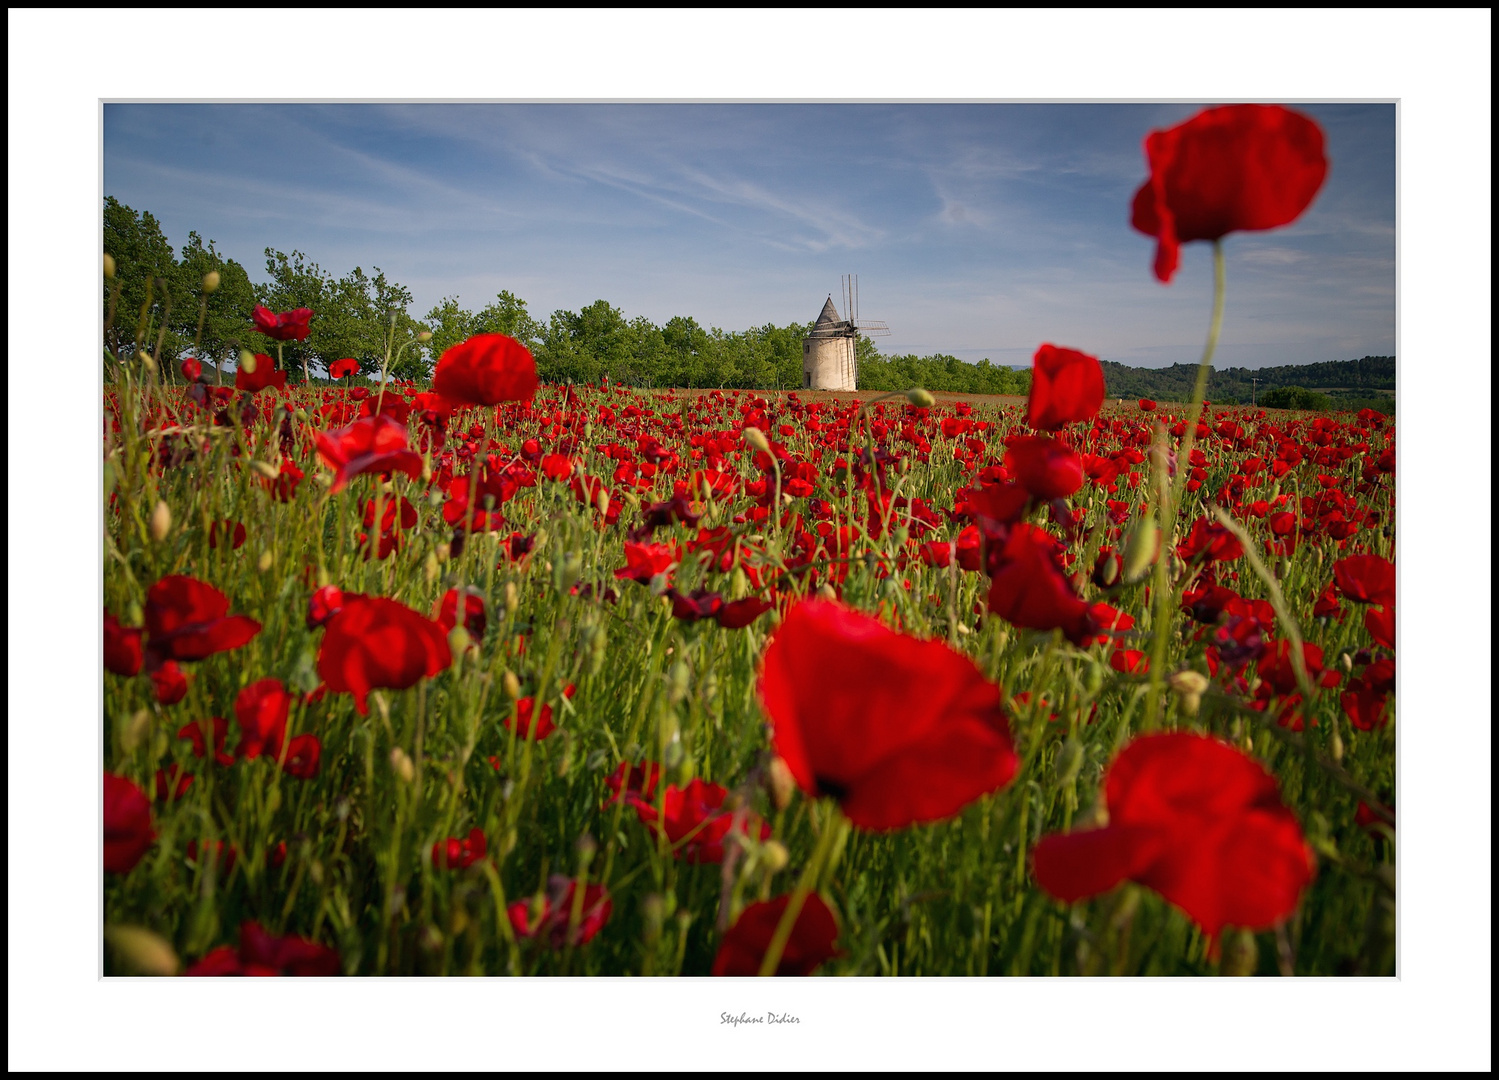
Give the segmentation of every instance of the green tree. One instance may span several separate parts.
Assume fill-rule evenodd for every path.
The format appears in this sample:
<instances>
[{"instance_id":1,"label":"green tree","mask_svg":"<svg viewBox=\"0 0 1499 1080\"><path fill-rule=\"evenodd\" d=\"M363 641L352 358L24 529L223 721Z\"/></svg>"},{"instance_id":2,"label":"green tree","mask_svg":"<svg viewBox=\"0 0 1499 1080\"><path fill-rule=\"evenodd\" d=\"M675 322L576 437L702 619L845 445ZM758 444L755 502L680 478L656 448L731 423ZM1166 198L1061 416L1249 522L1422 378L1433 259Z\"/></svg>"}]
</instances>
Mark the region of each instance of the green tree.
<instances>
[{"instance_id":1,"label":"green tree","mask_svg":"<svg viewBox=\"0 0 1499 1080\"><path fill-rule=\"evenodd\" d=\"M331 276L296 249L289 255L268 247L265 251L268 282L257 289L257 302L275 312L283 312L305 307L313 311L310 337L302 342L279 342L254 332L247 334L253 351L269 355L280 355L288 371L300 367L304 380L309 378L313 363L323 355L319 347L322 339L329 335L336 340L346 332L339 312L334 310L335 283Z\"/></svg>"},{"instance_id":2,"label":"green tree","mask_svg":"<svg viewBox=\"0 0 1499 1080\"><path fill-rule=\"evenodd\" d=\"M187 351L198 338L196 357L213 363L221 381L223 362L234 357L246 338L255 301L254 287L242 265L219 254L212 239L205 244L196 231L192 231L182 248L176 269L174 292L185 300L174 309L172 331ZM207 296L204 305L203 279L210 271L219 273L219 287ZM202 319L201 336L197 325L201 313Z\"/></svg>"},{"instance_id":3,"label":"green tree","mask_svg":"<svg viewBox=\"0 0 1499 1080\"><path fill-rule=\"evenodd\" d=\"M117 284L119 291L111 324L105 327L105 347L120 360L134 353L138 344L148 348L172 300L172 281L175 275L176 263L172 246L162 231L156 218L148 212L138 213L111 196L106 196L103 217L103 250L115 259L116 281L103 280L103 304L107 319L112 290Z\"/></svg>"}]
</instances>

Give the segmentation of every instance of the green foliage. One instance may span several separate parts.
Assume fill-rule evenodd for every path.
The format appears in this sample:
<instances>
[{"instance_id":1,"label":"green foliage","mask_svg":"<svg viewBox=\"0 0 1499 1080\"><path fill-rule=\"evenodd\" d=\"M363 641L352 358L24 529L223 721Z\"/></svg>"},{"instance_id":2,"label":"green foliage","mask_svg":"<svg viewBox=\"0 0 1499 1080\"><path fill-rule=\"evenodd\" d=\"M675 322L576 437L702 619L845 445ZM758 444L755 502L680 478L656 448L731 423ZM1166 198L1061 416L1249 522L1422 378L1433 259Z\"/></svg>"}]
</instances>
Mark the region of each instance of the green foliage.
<instances>
[{"instance_id":1,"label":"green foliage","mask_svg":"<svg viewBox=\"0 0 1499 1080\"><path fill-rule=\"evenodd\" d=\"M1395 390L1395 358L1369 356L1358 360L1325 362L1254 369L1242 368L1213 369L1208 379L1207 398L1217 404L1263 403L1261 396L1268 390L1278 387L1299 386L1325 390L1339 388L1356 389L1363 398L1376 397L1368 391ZM1109 396L1117 398L1146 398L1165 402L1190 400L1198 370L1198 364L1177 364L1161 369L1136 368L1108 361L1102 361Z\"/></svg>"},{"instance_id":2,"label":"green foliage","mask_svg":"<svg viewBox=\"0 0 1499 1080\"><path fill-rule=\"evenodd\" d=\"M1326 395L1297 386L1285 386L1272 389L1260 395L1258 404L1266 408L1305 411L1329 411L1332 407L1332 400Z\"/></svg>"},{"instance_id":3,"label":"green foliage","mask_svg":"<svg viewBox=\"0 0 1499 1080\"><path fill-rule=\"evenodd\" d=\"M968 364L953 356L941 354L919 358L913 354L885 358L872 349L859 351L859 388L863 390L898 391L917 386L932 391L981 394L1026 395L1029 391L1031 373L992 364L987 358L976 364Z\"/></svg>"}]
</instances>

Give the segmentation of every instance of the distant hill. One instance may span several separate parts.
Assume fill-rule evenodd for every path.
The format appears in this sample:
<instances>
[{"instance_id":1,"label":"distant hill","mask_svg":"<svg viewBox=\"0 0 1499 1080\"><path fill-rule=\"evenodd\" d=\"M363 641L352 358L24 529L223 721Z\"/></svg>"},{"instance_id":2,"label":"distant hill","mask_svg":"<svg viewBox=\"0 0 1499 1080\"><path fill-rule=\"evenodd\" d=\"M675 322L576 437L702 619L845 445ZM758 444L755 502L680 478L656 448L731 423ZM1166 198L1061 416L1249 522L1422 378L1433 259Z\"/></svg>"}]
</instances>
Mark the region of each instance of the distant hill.
<instances>
[{"instance_id":1,"label":"distant hill","mask_svg":"<svg viewBox=\"0 0 1499 1080\"><path fill-rule=\"evenodd\" d=\"M1225 404L1250 403L1253 396L1272 388L1292 386L1318 390L1332 398L1336 407L1345 408L1350 403L1390 400L1395 389L1395 357L1368 356L1357 360L1325 362L1254 369L1242 368L1212 369L1206 395L1211 402ZM1102 361L1108 396L1123 399L1146 398L1162 401L1190 401L1197 373L1196 364L1176 364L1166 368L1149 369Z\"/></svg>"}]
</instances>

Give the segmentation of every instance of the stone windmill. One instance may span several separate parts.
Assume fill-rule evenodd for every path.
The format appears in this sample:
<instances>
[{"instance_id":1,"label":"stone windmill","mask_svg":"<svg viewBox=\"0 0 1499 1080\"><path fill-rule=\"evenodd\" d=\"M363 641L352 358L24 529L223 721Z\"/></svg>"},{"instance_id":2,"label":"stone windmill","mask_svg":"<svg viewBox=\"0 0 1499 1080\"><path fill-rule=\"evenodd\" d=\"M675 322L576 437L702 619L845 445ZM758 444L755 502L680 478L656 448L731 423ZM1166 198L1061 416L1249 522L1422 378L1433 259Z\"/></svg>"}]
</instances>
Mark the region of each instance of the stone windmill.
<instances>
[{"instance_id":1,"label":"stone windmill","mask_svg":"<svg viewBox=\"0 0 1499 1080\"><path fill-rule=\"evenodd\" d=\"M859 336L888 336L890 332L886 323L877 321L858 321L858 283L856 275L844 275L843 282L844 315L840 317L830 294L812 330L803 343L803 389L853 391L857 389L857 345Z\"/></svg>"}]
</instances>

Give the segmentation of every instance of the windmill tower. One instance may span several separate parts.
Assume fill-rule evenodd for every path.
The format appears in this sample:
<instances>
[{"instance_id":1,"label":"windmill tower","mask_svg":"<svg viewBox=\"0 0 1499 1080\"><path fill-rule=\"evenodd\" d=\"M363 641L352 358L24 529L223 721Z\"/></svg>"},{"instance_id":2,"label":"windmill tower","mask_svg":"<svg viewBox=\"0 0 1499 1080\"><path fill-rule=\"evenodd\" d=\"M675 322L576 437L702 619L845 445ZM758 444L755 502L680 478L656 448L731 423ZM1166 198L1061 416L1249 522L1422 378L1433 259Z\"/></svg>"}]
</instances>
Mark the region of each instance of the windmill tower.
<instances>
[{"instance_id":1,"label":"windmill tower","mask_svg":"<svg viewBox=\"0 0 1499 1080\"><path fill-rule=\"evenodd\" d=\"M859 336L888 336L890 332L886 323L877 321L858 321L858 283L856 275L845 275L842 282L844 311L842 317L829 296L810 334L803 341L803 389L853 391L857 389L857 345Z\"/></svg>"}]
</instances>

